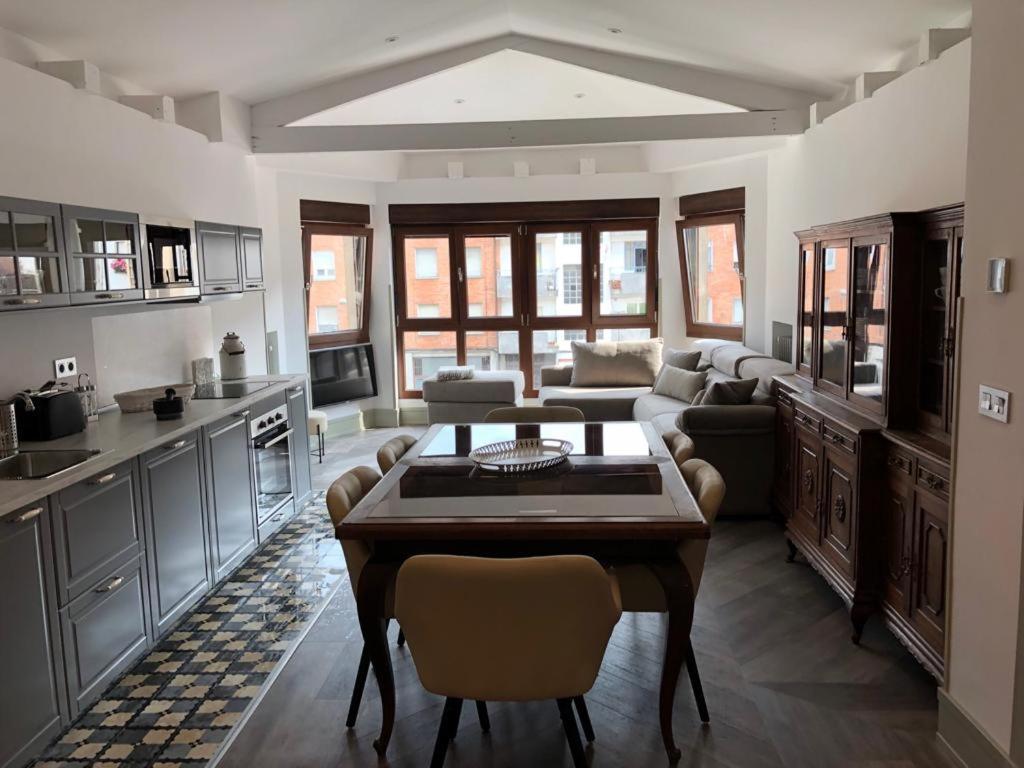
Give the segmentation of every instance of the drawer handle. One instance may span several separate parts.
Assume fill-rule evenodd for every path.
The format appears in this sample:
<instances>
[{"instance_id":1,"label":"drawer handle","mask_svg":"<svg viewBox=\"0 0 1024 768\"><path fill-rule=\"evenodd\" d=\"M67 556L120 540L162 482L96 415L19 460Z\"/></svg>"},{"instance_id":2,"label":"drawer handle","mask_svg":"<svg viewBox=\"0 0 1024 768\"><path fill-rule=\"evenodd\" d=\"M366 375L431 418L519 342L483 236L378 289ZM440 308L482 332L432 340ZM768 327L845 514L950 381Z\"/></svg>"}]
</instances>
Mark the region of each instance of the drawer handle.
<instances>
[{"instance_id":1,"label":"drawer handle","mask_svg":"<svg viewBox=\"0 0 1024 768\"><path fill-rule=\"evenodd\" d=\"M232 418L244 418L250 416L250 411L248 409L232 414Z\"/></svg>"},{"instance_id":2,"label":"drawer handle","mask_svg":"<svg viewBox=\"0 0 1024 768\"><path fill-rule=\"evenodd\" d=\"M119 292L117 293L112 293L107 292L103 293L98 293L93 296L97 299L119 299L124 298L124 294Z\"/></svg>"},{"instance_id":3,"label":"drawer handle","mask_svg":"<svg viewBox=\"0 0 1024 768\"><path fill-rule=\"evenodd\" d=\"M35 305L41 303L41 300L37 298L18 298L16 299L9 299L4 302L7 305L16 306Z\"/></svg>"},{"instance_id":4,"label":"drawer handle","mask_svg":"<svg viewBox=\"0 0 1024 768\"><path fill-rule=\"evenodd\" d=\"M260 287L260 284L256 283L247 283L245 287L251 289Z\"/></svg>"},{"instance_id":5,"label":"drawer handle","mask_svg":"<svg viewBox=\"0 0 1024 768\"><path fill-rule=\"evenodd\" d=\"M89 481L89 485L102 485L110 482L116 478L117 476L116 472L111 472L106 474Z\"/></svg>"},{"instance_id":6,"label":"drawer handle","mask_svg":"<svg viewBox=\"0 0 1024 768\"><path fill-rule=\"evenodd\" d=\"M107 593L115 589L124 583L124 576L116 576L110 580L107 584L96 588L93 592L100 593Z\"/></svg>"},{"instance_id":7,"label":"drawer handle","mask_svg":"<svg viewBox=\"0 0 1024 768\"><path fill-rule=\"evenodd\" d=\"M212 288L212 290L222 292L228 290L227 287L221 286L217 286Z\"/></svg>"},{"instance_id":8,"label":"drawer handle","mask_svg":"<svg viewBox=\"0 0 1024 768\"><path fill-rule=\"evenodd\" d=\"M837 433L833 433L829 436L832 442L838 444L843 444L844 440L843 436Z\"/></svg>"},{"instance_id":9,"label":"drawer handle","mask_svg":"<svg viewBox=\"0 0 1024 768\"><path fill-rule=\"evenodd\" d=\"M923 479L925 483L929 488L934 489L938 489L942 488L943 484L943 480L937 476L930 474L925 474Z\"/></svg>"},{"instance_id":10,"label":"drawer handle","mask_svg":"<svg viewBox=\"0 0 1024 768\"><path fill-rule=\"evenodd\" d=\"M798 420L802 423L806 425L812 423L812 419L808 416L803 414L798 414Z\"/></svg>"},{"instance_id":11,"label":"drawer handle","mask_svg":"<svg viewBox=\"0 0 1024 768\"><path fill-rule=\"evenodd\" d=\"M187 444L187 440L180 440L173 443L163 446L163 449L167 451L177 450L183 447Z\"/></svg>"},{"instance_id":12,"label":"drawer handle","mask_svg":"<svg viewBox=\"0 0 1024 768\"><path fill-rule=\"evenodd\" d=\"M17 516L12 518L9 522L15 524L27 522L40 516L44 510L44 508L40 506L28 510Z\"/></svg>"}]
</instances>

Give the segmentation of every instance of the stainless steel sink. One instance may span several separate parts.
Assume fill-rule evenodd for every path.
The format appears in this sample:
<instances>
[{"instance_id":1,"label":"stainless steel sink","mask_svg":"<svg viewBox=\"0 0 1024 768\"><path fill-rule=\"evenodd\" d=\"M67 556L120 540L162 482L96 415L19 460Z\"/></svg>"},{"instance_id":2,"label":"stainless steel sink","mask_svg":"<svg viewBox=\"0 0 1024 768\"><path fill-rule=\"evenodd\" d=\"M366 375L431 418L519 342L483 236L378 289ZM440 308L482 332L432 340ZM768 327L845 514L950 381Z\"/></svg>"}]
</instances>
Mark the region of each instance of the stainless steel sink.
<instances>
[{"instance_id":1,"label":"stainless steel sink","mask_svg":"<svg viewBox=\"0 0 1024 768\"><path fill-rule=\"evenodd\" d=\"M0 459L0 480L40 479L49 477L79 464L97 455L99 450L28 450Z\"/></svg>"}]
</instances>

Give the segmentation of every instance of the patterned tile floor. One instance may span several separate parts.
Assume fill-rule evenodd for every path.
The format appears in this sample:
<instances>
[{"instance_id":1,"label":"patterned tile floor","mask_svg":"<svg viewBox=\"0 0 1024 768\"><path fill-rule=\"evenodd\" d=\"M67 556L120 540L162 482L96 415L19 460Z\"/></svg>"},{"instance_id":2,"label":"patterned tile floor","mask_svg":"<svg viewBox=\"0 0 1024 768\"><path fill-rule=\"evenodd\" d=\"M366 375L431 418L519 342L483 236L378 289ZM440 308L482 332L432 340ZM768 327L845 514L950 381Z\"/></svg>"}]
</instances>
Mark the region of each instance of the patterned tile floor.
<instances>
[{"instance_id":1,"label":"patterned tile floor","mask_svg":"<svg viewBox=\"0 0 1024 768\"><path fill-rule=\"evenodd\" d=\"M202 602L48 748L35 763L36 768L169 768L202 765L210 760L260 692L271 672L338 587L345 574L344 560L330 524L321 492L291 521Z\"/></svg>"}]
</instances>

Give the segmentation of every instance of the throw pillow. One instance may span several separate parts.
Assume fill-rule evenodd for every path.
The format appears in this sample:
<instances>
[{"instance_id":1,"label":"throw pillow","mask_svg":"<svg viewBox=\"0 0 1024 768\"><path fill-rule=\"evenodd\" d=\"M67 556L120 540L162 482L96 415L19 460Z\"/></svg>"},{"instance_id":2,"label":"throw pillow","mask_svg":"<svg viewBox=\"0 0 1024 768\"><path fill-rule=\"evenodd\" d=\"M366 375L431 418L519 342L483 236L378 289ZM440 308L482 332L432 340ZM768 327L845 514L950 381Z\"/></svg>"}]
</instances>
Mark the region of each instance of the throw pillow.
<instances>
[{"instance_id":1,"label":"throw pillow","mask_svg":"<svg viewBox=\"0 0 1024 768\"><path fill-rule=\"evenodd\" d=\"M707 391L706 389L701 389L693 398L691 401L691 405L699 405L702 403Z\"/></svg>"},{"instance_id":2,"label":"throw pillow","mask_svg":"<svg viewBox=\"0 0 1024 768\"><path fill-rule=\"evenodd\" d=\"M689 371L697 370L701 355L700 350L690 351L666 348L663 355L664 364L672 367Z\"/></svg>"},{"instance_id":3,"label":"throw pillow","mask_svg":"<svg viewBox=\"0 0 1024 768\"><path fill-rule=\"evenodd\" d=\"M740 380L716 382L709 387L701 402L702 405L738 405L749 404L759 382L758 378Z\"/></svg>"},{"instance_id":4,"label":"throw pillow","mask_svg":"<svg viewBox=\"0 0 1024 768\"><path fill-rule=\"evenodd\" d=\"M662 340L658 338L644 341L618 342L572 342L573 363L571 387L624 386L652 386L661 367Z\"/></svg>"},{"instance_id":5,"label":"throw pillow","mask_svg":"<svg viewBox=\"0 0 1024 768\"><path fill-rule=\"evenodd\" d=\"M659 374L654 386L654 393L670 397L684 402L691 403L695 395L702 391L708 374L685 370L666 364Z\"/></svg>"}]
</instances>

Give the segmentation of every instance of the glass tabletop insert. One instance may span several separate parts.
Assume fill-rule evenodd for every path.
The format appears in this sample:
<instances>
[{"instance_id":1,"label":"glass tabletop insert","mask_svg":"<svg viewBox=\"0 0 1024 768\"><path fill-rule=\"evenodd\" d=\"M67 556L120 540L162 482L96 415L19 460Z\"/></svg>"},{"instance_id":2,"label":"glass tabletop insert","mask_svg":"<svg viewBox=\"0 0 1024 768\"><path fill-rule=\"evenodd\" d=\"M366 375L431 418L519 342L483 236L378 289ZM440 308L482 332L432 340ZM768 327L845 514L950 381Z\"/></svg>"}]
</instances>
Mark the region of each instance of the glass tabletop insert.
<instances>
[{"instance_id":1,"label":"glass tabletop insert","mask_svg":"<svg viewBox=\"0 0 1024 768\"><path fill-rule=\"evenodd\" d=\"M462 425L444 425L420 454L420 458L465 457L473 450L491 443L523 438L549 438L565 440L574 445L571 455L598 457L647 457L652 454L641 424L634 422L613 422L609 423L482 424Z\"/></svg>"}]
</instances>

